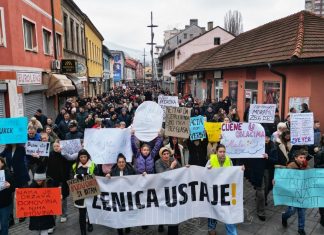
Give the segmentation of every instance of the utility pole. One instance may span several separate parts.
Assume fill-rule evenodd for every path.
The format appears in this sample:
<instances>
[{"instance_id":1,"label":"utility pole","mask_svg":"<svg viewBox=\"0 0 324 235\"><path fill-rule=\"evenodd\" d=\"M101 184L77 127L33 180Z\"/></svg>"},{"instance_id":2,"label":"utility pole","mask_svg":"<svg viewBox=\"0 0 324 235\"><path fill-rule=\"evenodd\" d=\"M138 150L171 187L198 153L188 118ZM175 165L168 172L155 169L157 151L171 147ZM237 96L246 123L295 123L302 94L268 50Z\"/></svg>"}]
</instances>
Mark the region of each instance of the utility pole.
<instances>
[{"instance_id":1,"label":"utility pole","mask_svg":"<svg viewBox=\"0 0 324 235\"><path fill-rule=\"evenodd\" d=\"M147 55L145 53L145 47L144 50L144 55L143 53L144 61L143 65L144 69L143 73L144 71L143 75L144 74L143 76L144 85L145 87L145 78L146 74L145 69L145 58Z\"/></svg>"},{"instance_id":2,"label":"utility pole","mask_svg":"<svg viewBox=\"0 0 324 235\"><path fill-rule=\"evenodd\" d=\"M146 44L151 46L150 55L151 53L152 73L152 78L153 82L155 80L154 75L154 65L153 50L153 46L157 44L153 42L154 38L154 35L153 28L158 27L158 25L153 25L153 14L151 10L151 24L147 26L147 27L151 28L151 42Z\"/></svg>"}]
</instances>

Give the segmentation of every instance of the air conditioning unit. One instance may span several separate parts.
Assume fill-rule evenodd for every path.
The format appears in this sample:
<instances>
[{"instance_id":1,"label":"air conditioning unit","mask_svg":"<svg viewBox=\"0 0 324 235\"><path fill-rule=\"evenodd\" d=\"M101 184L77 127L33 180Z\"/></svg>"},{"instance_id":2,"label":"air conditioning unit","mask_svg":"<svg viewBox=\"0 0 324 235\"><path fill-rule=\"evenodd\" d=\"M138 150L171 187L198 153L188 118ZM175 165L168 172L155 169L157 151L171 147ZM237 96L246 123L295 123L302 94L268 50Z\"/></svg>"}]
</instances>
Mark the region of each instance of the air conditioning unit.
<instances>
[{"instance_id":1,"label":"air conditioning unit","mask_svg":"<svg viewBox=\"0 0 324 235\"><path fill-rule=\"evenodd\" d=\"M59 60L53 60L51 63L51 69L54 70L60 70L61 68L61 64Z\"/></svg>"}]
</instances>

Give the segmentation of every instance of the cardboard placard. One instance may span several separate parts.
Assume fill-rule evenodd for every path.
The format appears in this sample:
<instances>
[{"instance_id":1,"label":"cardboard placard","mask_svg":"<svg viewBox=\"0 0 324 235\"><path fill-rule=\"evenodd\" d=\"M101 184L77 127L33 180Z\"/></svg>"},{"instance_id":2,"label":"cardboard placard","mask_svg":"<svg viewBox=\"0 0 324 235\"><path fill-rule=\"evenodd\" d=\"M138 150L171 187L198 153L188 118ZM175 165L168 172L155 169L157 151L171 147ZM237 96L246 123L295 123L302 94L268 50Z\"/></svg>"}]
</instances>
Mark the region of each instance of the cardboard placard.
<instances>
[{"instance_id":1,"label":"cardboard placard","mask_svg":"<svg viewBox=\"0 0 324 235\"><path fill-rule=\"evenodd\" d=\"M82 180L78 179L73 179L66 181L69 186L70 192L72 195L73 201L86 198L95 196L100 194L100 191L99 186L96 179L94 175L85 175Z\"/></svg>"},{"instance_id":2,"label":"cardboard placard","mask_svg":"<svg viewBox=\"0 0 324 235\"><path fill-rule=\"evenodd\" d=\"M189 136L190 115L190 113L191 109L182 107L167 107L166 110L165 134L165 135L170 136L182 138L188 138Z\"/></svg>"},{"instance_id":3,"label":"cardboard placard","mask_svg":"<svg viewBox=\"0 0 324 235\"><path fill-rule=\"evenodd\" d=\"M205 122L204 125L205 129L207 133L209 143L210 142L215 143L220 141L222 131L221 133L221 131L222 123L218 122Z\"/></svg>"}]
</instances>

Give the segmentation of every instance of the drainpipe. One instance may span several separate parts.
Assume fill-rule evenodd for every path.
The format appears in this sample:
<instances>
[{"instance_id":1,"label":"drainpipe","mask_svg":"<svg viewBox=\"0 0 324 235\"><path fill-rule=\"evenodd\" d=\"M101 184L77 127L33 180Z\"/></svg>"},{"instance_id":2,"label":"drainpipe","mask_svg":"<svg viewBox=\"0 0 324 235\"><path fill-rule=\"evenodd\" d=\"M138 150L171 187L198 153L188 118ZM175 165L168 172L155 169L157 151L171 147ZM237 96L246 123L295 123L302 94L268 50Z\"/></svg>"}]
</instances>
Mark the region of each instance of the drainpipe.
<instances>
[{"instance_id":1,"label":"drainpipe","mask_svg":"<svg viewBox=\"0 0 324 235\"><path fill-rule=\"evenodd\" d=\"M268 63L268 67L270 71L271 72L281 77L282 79L282 98L281 115L281 120L284 120L285 114L286 95L286 75L278 71L273 68L272 67L271 63Z\"/></svg>"}]
</instances>

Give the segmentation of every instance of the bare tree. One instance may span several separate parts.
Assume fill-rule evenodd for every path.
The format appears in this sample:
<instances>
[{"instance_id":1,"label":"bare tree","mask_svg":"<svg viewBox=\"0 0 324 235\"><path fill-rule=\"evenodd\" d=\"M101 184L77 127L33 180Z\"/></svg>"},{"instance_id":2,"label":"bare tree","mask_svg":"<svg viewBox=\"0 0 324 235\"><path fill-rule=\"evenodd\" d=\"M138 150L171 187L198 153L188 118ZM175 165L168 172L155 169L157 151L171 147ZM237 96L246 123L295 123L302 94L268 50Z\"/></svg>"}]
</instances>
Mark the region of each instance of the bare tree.
<instances>
[{"instance_id":1,"label":"bare tree","mask_svg":"<svg viewBox=\"0 0 324 235\"><path fill-rule=\"evenodd\" d=\"M236 36L243 32L243 20L242 16L240 12L236 10L232 12L230 9L226 14L224 18L224 28Z\"/></svg>"}]
</instances>

